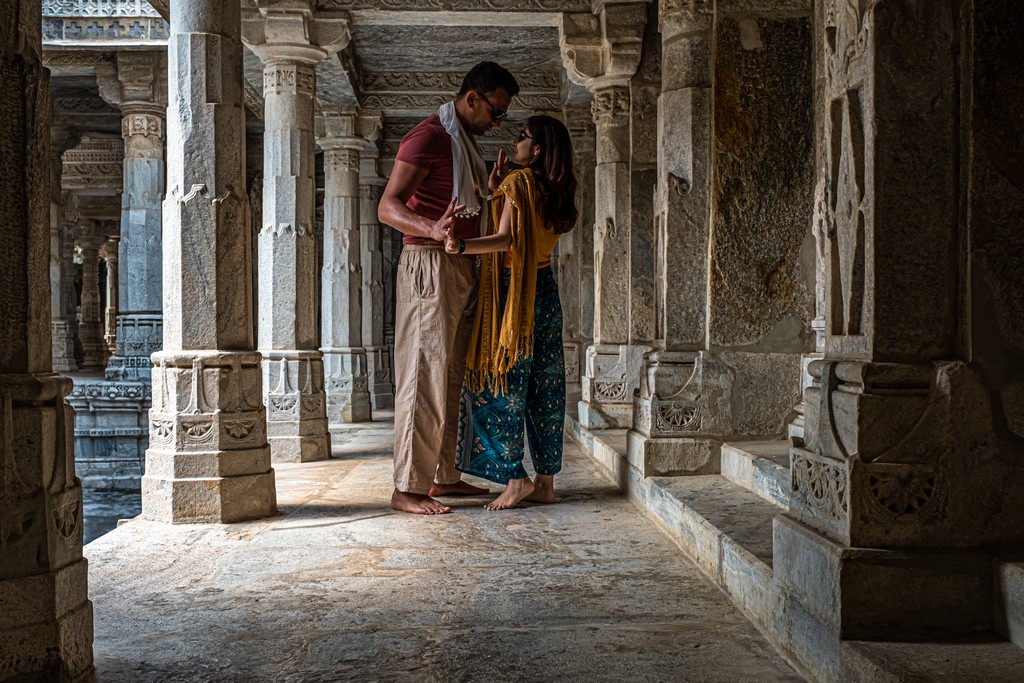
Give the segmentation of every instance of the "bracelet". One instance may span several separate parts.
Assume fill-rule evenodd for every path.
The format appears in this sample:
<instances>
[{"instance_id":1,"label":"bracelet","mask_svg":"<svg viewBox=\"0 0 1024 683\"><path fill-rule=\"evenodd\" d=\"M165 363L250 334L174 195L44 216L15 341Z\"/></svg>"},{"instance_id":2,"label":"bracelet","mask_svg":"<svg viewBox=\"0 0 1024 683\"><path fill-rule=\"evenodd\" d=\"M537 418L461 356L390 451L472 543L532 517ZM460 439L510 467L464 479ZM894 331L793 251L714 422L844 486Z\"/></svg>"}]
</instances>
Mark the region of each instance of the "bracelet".
<instances>
[{"instance_id":1,"label":"bracelet","mask_svg":"<svg viewBox=\"0 0 1024 683\"><path fill-rule=\"evenodd\" d=\"M460 238L459 243L458 254L463 254L465 251L466 245L466 241L461 239Z\"/></svg>"}]
</instances>

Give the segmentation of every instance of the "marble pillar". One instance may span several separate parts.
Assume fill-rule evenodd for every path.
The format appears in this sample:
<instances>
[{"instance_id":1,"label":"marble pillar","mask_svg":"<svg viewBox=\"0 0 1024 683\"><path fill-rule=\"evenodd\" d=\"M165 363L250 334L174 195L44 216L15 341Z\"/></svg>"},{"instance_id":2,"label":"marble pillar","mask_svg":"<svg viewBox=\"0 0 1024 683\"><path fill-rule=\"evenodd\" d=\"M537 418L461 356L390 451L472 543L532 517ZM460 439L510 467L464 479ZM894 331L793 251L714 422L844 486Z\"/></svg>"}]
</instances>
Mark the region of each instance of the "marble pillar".
<instances>
[{"instance_id":1,"label":"marble pillar","mask_svg":"<svg viewBox=\"0 0 1024 683\"><path fill-rule=\"evenodd\" d=\"M142 485L143 517L173 523L233 522L276 514L276 494L266 429L260 360L252 339L251 248L245 178L243 84L239 4L207 0L181 0L172 4L168 48L167 175L168 192L163 205L163 350L153 355L149 445Z\"/></svg>"},{"instance_id":2,"label":"marble pillar","mask_svg":"<svg viewBox=\"0 0 1024 683\"><path fill-rule=\"evenodd\" d=\"M259 289L258 347L263 357L264 395L268 413L268 435L275 462L306 462L330 457L324 358L318 347L316 282L317 246L314 229L315 171L314 102L317 63L349 42L348 24L342 19L317 19L311 3L302 1L260 0L257 9L245 12L243 38L264 63L264 149L262 225L258 237Z\"/></svg>"},{"instance_id":3,"label":"marble pillar","mask_svg":"<svg viewBox=\"0 0 1024 683\"><path fill-rule=\"evenodd\" d=\"M644 30L647 23L647 2L623 2L601 5L599 15L563 15L560 36L561 54L568 78L591 92L596 144L594 180L594 342L587 350L579 413L580 423L587 429L630 428L633 416L632 399L639 386L643 356L649 349L649 345L631 343L631 296L630 285L633 266L631 227L632 218L631 153L631 80L640 62Z\"/></svg>"},{"instance_id":4,"label":"marble pillar","mask_svg":"<svg viewBox=\"0 0 1024 683\"><path fill-rule=\"evenodd\" d=\"M324 151L325 192L324 197L324 264L322 274L322 349L325 357L329 421L332 426L371 420L371 405L368 384L367 352L363 345L362 274L360 204L360 152L366 145L366 140L358 135L359 118L354 110L341 109L324 112L324 133L319 142Z\"/></svg>"},{"instance_id":5,"label":"marble pillar","mask_svg":"<svg viewBox=\"0 0 1024 683\"><path fill-rule=\"evenodd\" d=\"M82 264L83 272L78 326L83 355L81 371L97 371L102 370L106 357L106 351L103 336L103 315L99 283L99 257L100 249L107 239L94 233L97 231L96 221L84 218L80 223L86 234L77 240L82 253L83 260Z\"/></svg>"},{"instance_id":6,"label":"marble pillar","mask_svg":"<svg viewBox=\"0 0 1024 683\"><path fill-rule=\"evenodd\" d=\"M563 315L563 343L568 401L578 401L581 396L581 363L593 337L593 254L594 188L590 178L594 178L594 132L593 119L589 109L569 108L563 115L571 136L579 186L576 199L579 216L576 227L561 237L558 244L559 256L558 283Z\"/></svg>"},{"instance_id":7,"label":"marble pillar","mask_svg":"<svg viewBox=\"0 0 1024 683\"><path fill-rule=\"evenodd\" d=\"M389 350L385 342L384 330L385 322L385 277L383 250L383 233L386 228L377 219L377 206L386 180L380 176L377 166L378 154L376 142L372 142L361 152L360 191L360 223L362 282L362 345L366 350L368 365L368 384L372 406L374 410L390 409L394 408L394 391Z\"/></svg>"},{"instance_id":8,"label":"marble pillar","mask_svg":"<svg viewBox=\"0 0 1024 683\"><path fill-rule=\"evenodd\" d=\"M50 204L50 259L51 307L51 336L53 347L53 367L56 372L67 373L77 371L78 365L75 356L75 342L77 334L77 326L74 291L73 242L69 235L69 218L72 225L78 219L75 215L76 207L68 205L73 202L72 195L61 190L62 153L77 143L77 135L65 126L55 125L51 127L50 172L51 199Z\"/></svg>"},{"instance_id":9,"label":"marble pillar","mask_svg":"<svg viewBox=\"0 0 1024 683\"><path fill-rule=\"evenodd\" d=\"M821 206L826 269L825 356L809 364L813 382L805 391L805 438L791 449L790 510L774 522L775 576L794 608L812 617L801 624L850 640L923 640L982 631L992 623L993 549L1021 546L1024 509L1006 502L1024 500L1024 431L1019 420L1021 379L1020 308L1000 293L1023 290L1020 266L997 265L989 256L1019 240L1020 197L998 187L1005 158L1005 112L1019 106L1019 41L1012 41L1013 29L1001 26L1009 4L966 4L949 0L882 2L856 7L831 0L815 2L814 38L820 95L816 120L817 164L827 183ZM994 207L985 217L972 217L973 208Z\"/></svg>"},{"instance_id":10,"label":"marble pillar","mask_svg":"<svg viewBox=\"0 0 1024 683\"><path fill-rule=\"evenodd\" d=\"M0 255L5 315L0 330L0 607L0 680L85 681L92 673L93 613L87 594L87 563L83 556L83 514L81 485L75 474L72 438L74 415L64 400L72 382L52 371L48 258L50 243L48 214L51 114L49 72L41 66L41 4L32 0L0 0L0 17L17 17L0 32L0 89L5 94L0 125L0 224L4 247Z\"/></svg>"},{"instance_id":11,"label":"marble pillar","mask_svg":"<svg viewBox=\"0 0 1024 683\"><path fill-rule=\"evenodd\" d=\"M103 322L104 326L104 341L108 354L112 355L115 351L116 343L116 320L118 312L119 279L118 238L112 236L104 245L101 252L106 268L106 290L104 316Z\"/></svg>"}]
</instances>

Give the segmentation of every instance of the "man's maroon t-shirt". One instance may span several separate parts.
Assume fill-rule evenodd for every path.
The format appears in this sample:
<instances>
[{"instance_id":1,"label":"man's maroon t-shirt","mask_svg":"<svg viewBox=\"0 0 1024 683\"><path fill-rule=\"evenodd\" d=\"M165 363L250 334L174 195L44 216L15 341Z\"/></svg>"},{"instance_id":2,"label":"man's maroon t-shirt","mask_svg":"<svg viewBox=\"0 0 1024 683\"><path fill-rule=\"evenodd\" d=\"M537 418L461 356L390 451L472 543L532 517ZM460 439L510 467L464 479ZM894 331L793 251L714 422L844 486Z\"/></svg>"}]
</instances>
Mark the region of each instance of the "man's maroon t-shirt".
<instances>
[{"instance_id":1,"label":"man's maroon t-shirt","mask_svg":"<svg viewBox=\"0 0 1024 683\"><path fill-rule=\"evenodd\" d=\"M443 215L452 197L453 181L453 169L451 139L441 123L439 117L435 114L421 122L405 135L400 145L395 159L425 169L429 172L407 203L408 208L416 213L432 220L437 220ZM454 235L457 240L479 237L480 216L456 217L454 224ZM429 238L404 235L403 244L442 244Z\"/></svg>"}]
</instances>

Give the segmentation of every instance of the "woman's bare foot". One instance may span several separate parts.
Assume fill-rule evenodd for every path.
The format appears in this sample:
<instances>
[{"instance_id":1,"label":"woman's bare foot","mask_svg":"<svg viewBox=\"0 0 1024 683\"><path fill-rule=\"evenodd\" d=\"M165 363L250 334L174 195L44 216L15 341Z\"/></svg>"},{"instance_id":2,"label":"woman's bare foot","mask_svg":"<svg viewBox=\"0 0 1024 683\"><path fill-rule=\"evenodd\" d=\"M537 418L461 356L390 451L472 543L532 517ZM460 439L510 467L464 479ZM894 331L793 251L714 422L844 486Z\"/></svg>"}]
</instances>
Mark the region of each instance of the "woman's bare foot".
<instances>
[{"instance_id":1,"label":"woman's bare foot","mask_svg":"<svg viewBox=\"0 0 1024 683\"><path fill-rule=\"evenodd\" d=\"M514 508L534 491L534 483L527 477L520 479L510 479L503 493L490 503L484 506L487 510L497 510Z\"/></svg>"},{"instance_id":2,"label":"woman's bare foot","mask_svg":"<svg viewBox=\"0 0 1024 683\"><path fill-rule=\"evenodd\" d=\"M396 510L417 514L432 515L450 513L451 509L427 495L404 492L395 489L392 496L391 503L391 507Z\"/></svg>"},{"instance_id":3,"label":"woman's bare foot","mask_svg":"<svg viewBox=\"0 0 1024 683\"><path fill-rule=\"evenodd\" d=\"M474 496L485 495L489 493L488 489L472 485L467 482L461 480L453 484L442 484L434 483L429 492L429 496Z\"/></svg>"},{"instance_id":4,"label":"woman's bare foot","mask_svg":"<svg viewBox=\"0 0 1024 683\"><path fill-rule=\"evenodd\" d=\"M538 474L534 480L534 491L523 499L527 501L544 504L552 504L556 502L556 496L553 483L553 475L542 475Z\"/></svg>"}]
</instances>

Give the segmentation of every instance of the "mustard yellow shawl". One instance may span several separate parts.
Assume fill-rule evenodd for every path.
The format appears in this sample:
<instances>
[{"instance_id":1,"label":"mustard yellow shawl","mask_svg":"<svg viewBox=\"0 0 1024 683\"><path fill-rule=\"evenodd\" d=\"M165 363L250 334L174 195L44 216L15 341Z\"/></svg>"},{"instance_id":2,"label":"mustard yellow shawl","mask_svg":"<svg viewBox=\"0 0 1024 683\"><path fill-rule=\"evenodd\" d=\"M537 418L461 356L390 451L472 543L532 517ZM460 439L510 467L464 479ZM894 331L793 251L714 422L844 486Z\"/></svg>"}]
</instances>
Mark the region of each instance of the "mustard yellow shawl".
<instances>
[{"instance_id":1,"label":"mustard yellow shawl","mask_svg":"<svg viewBox=\"0 0 1024 683\"><path fill-rule=\"evenodd\" d=\"M544 226L539 211L537 187L530 168L511 172L492 196L490 234L497 232L506 201L511 204L511 242L508 254L511 262L511 274L506 304L502 313L500 297L500 282L505 256L503 252L493 252L482 255L476 315L467 358L467 384L474 392L488 386L496 395L506 393L508 374L518 360L532 356L537 270L537 259L534 234Z\"/></svg>"}]
</instances>

